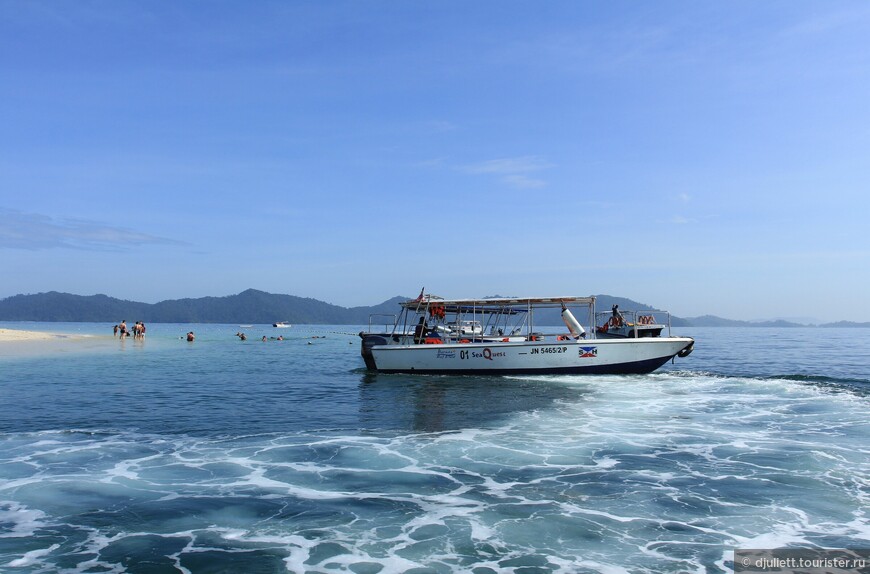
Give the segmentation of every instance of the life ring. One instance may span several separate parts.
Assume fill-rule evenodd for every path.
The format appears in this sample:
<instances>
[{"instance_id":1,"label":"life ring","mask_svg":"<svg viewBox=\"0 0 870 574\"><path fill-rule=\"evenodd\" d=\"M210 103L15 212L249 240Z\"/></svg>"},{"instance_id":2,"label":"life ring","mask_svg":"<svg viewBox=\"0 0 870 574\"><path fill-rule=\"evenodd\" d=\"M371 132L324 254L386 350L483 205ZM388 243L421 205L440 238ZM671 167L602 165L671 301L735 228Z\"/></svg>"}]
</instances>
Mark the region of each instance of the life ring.
<instances>
[{"instance_id":1,"label":"life ring","mask_svg":"<svg viewBox=\"0 0 870 574\"><path fill-rule=\"evenodd\" d=\"M461 343L470 343L470 340L468 339L462 339L458 342Z\"/></svg>"},{"instance_id":2,"label":"life ring","mask_svg":"<svg viewBox=\"0 0 870 574\"><path fill-rule=\"evenodd\" d=\"M571 339L572 338L566 335L560 335L558 336L557 337L557 341L566 341Z\"/></svg>"}]
</instances>

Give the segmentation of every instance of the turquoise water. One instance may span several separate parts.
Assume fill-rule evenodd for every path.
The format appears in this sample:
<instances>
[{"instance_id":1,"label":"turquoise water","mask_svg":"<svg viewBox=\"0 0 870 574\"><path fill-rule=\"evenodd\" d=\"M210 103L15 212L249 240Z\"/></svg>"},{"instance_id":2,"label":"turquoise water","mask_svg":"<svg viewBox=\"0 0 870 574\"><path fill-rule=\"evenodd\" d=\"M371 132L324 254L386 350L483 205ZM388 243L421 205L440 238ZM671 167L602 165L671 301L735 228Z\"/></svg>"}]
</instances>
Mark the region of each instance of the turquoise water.
<instances>
[{"instance_id":1,"label":"turquoise water","mask_svg":"<svg viewBox=\"0 0 870 574\"><path fill-rule=\"evenodd\" d=\"M290 330L232 325L150 325L145 342L113 339L106 325L0 323L10 327L95 335L85 340L28 344L25 354L6 344L0 354L0 570L14 572L351 572L355 573L432 572L729 572L732 549L814 545L837 548L870 546L870 424L866 421L870 396L870 329L686 329L679 332L697 338L695 353L648 376L447 377L368 374L363 368L355 327L295 326ZM193 344L180 339L190 329L198 334ZM250 336L244 343L233 335L241 329ZM263 334L288 340L258 341Z\"/></svg>"}]
</instances>

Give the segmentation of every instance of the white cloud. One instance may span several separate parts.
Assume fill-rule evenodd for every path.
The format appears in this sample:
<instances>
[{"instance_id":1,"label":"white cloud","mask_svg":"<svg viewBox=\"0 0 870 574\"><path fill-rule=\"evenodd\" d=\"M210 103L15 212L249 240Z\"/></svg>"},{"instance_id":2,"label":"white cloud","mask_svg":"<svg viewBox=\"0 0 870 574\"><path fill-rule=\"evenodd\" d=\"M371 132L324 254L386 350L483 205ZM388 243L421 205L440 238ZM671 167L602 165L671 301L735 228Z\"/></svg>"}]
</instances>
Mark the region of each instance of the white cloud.
<instances>
[{"instance_id":1,"label":"white cloud","mask_svg":"<svg viewBox=\"0 0 870 574\"><path fill-rule=\"evenodd\" d=\"M548 184L544 179L531 177L528 174L549 169L554 165L536 156L522 156L513 158L503 158L485 161L475 164L468 165L463 168L466 173L475 174L488 174L500 176L500 180L506 184L519 189L531 189L544 187Z\"/></svg>"},{"instance_id":2,"label":"white cloud","mask_svg":"<svg viewBox=\"0 0 870 574\"><path fill-rule=\"evenodd\" d=\"M66 248L88 250L123 250L128 248L154 244L165 245L187 245L184 242L152 235L120 227L113 226L98 222L76 219L56 219L46 215L26 213L15 210L0 208L0 248L12 249L35 250Z\"/></svg>"},{"instance_id":3,"label":"white cloud","mask_svg":"<svg viewBox=\"0 0 870 574\"><path fill-rule=\"evenodd\" d=\"M466 166L465 171L469 173L482 174L489 173L506 175L531 172L543 170L553 167L553 165L535 156L524 156L513 158L505 158L486 161Z\"/></svg>"},{"instance_id":4,"label":"white cloud","mask_svg":"<svg viewBox=\"0 0 870 574\"><path fill-rule=\"evenodd\" d=\"M523 189L531 189L540 188L546 186L546 181L539 179L531 178L525 175L519 174L510 174L512 175L507 175L501 178L503 182L515 187Z\"/></svg>"},{"instance_id":5,"label":"white cloud","mask_svg":"<svg viewBox=\"0 0 870 574\"><path fill-rule=\"evenodd\" d=\"M820 11L812 11L809 16L783 31L783 36L797 36L818 35L836 33L845 28L851 28L859 30L865 26L870 17L870 10L866 3L858 3L846 9L828 12Z\"/></svg>"}]
</instances>

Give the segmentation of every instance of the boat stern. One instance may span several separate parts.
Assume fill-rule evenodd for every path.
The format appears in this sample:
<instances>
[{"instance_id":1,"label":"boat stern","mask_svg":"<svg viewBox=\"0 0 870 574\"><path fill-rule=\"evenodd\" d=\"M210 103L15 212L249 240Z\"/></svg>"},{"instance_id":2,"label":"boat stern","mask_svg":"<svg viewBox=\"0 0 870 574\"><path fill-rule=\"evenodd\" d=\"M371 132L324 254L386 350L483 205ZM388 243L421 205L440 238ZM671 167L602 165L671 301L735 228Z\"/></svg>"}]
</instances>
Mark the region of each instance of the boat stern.
<instances>
[{"instance_id":1,"label":"boat stern","mask_svg":"<svg viewBox=\"0 0 870 574\"><path fill-rule=\"evenodd\" d=\"M368 370L377 370L376 362L372 352L372 347L378 345L386 345L388 342L387 335L381 334L376 334L364 332L360 332L359 335L362 341L361 348L361 355Z\"/></svg>"}]
</instances>

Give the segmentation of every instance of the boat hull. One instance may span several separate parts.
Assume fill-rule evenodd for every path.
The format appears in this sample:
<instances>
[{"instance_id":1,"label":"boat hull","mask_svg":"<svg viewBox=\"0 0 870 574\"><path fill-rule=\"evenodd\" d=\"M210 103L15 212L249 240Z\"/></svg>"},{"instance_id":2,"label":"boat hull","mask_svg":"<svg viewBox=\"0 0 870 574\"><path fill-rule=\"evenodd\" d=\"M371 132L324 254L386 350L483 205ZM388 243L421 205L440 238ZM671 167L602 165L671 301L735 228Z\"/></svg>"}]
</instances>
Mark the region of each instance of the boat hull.
<instances>
[{"instance_id":1,"label":"boat hull","mask_svg":"<svg viewBox=\"0 0 870 574\"><path fill-rule=\"evenodd\" d=\"M642 374L652 372L677 355L684 356L691 351L694 339L681 337L624 339L601 339L555 342L458 343L425 345L367 344L364 335L363 356L369 369L385 373L471 374L480 375L535 374ZM385 341L386 337L370 341L371 344Z\"/></svg>"}]
</instances>

